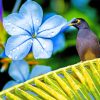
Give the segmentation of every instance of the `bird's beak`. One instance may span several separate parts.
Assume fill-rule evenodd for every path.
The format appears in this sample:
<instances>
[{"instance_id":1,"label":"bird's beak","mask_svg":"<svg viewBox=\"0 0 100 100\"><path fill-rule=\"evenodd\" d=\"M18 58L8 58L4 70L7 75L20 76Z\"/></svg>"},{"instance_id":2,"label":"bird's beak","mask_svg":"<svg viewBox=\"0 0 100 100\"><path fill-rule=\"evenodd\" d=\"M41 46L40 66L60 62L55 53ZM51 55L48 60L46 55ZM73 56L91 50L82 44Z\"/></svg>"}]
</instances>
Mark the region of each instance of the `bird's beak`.
<instances>
[{"instance_id":1,"label":"bird's beak","mask_svg":"<svg viewBox=\"0 0 100 100\"><path fill-rule=\"evenodd\" d=\"M69 23L69 26L74 26L75 24L76 23L71 23L73 22ZM77 21L77 24L81 23L80 22L79 18Z\"/></svg>"},{"instance_id":2,"label":"bird's beak","mask_svg":"<svg viewBox=\"0 0 100 100\"><path fill-rule=\"evenodd\" d=\"M71 23L70 22L69 26L73 26L75 24Z\"/></svg>"}]
</instances>

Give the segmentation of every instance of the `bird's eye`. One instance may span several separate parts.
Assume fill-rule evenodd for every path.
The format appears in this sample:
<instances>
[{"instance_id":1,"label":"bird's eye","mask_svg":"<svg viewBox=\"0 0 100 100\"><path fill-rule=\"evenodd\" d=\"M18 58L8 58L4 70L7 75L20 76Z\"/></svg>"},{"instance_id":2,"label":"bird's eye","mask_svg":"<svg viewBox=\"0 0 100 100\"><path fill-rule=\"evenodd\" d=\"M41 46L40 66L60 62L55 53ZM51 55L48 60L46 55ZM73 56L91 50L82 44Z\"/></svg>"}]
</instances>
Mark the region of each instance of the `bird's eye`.
<instances>
[{"instance_id":1,"label":"bird's eye","mask_svg":"<svg viewBox=\"0 0 100 100\"><path fill-rule=\"evenodd\" d=\"M74 21L73 22L73 23L77 23L79 21L76 20Z\"/></svg>"}]
</instances>

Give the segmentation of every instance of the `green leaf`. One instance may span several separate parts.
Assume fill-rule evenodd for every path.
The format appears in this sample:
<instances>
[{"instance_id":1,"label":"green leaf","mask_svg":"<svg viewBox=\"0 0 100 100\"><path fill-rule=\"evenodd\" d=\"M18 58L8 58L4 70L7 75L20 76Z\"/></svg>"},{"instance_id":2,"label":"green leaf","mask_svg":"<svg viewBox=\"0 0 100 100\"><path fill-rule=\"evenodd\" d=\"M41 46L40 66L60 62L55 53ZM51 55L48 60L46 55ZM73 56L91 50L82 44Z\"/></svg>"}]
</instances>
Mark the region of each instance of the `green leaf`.
<instances>
[{"instance_id":1,"label":"green leaf","mask_svg":"<svg viewBox=\"0 0 100 100\"><path fill-rule=\"evenodd\" d=\"M4 96L5 97L10 100L25 100L23 99L32 100L95 100L93 99L99 100L100 98L100 72L99 74L100 68L100 58L92 60L81 62L80 62L76 64L62 68L58 69L59 70L52 71L46 74L36 77L25 82L8 89L1 92L0 93L0 100L3 100ZM31 92L26 92L29 91Z\"/></svg>"}]
</instances>

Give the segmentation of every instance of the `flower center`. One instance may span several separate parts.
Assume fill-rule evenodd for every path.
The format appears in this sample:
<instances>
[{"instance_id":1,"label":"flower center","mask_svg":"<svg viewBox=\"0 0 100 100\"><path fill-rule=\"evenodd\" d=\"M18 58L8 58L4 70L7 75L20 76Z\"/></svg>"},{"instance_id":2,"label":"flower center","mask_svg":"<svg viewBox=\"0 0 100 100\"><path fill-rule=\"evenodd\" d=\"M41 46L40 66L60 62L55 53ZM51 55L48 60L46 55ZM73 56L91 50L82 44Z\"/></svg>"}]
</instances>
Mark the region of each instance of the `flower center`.
<instances>
[{"instance_id":1,"label":"flower center","mask_svg":"<svg viewBox=\"0 0 100 100\"><path fill-rule=\"evenodd\" d=\"M36 38L36 34L34 34L33 33L32 38Z\"/></svg>"}]
</instances>

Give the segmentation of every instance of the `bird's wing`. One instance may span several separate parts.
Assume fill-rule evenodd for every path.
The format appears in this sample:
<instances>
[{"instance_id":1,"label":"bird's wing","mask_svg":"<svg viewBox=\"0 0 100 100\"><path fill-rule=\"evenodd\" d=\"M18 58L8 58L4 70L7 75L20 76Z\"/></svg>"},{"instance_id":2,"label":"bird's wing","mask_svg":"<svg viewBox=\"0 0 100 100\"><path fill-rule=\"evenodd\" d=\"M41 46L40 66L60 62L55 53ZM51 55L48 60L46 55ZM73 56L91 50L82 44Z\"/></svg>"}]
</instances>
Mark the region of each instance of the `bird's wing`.
<instances>
[{"instance_id":1,"label":"bird's wing","mask_svg":"<svg viewBox=\"0 0 100 100\"><path fill-rule=\"evenodd\" d=\"M76 47L79 55L81 59L81 60L85 60L85 58L86 58L90 59L91 57L91 59L94 58L100 57L100 48L99 41L96 36L92 31L88 30L89 31L85 30L84 31L80 31L82 35L79 35L77 38L77 43Z\"/></svg>"},{"instance_id":2,"label":"bird's wing","mask_svg":"<svg viewBox=\"0 0 100 100\"><path fill-rule=\"evenodd\" d=\"M91 42L91 47L94 48L92 50L96 54L97 57L100 57L100 44L99 44L99 41L98 38L96 36L92 31L91 34L90 38L91 38L91 41L90 42ZM91 41L92 41L92 42Z\"/></svg>"}]
</instances>

